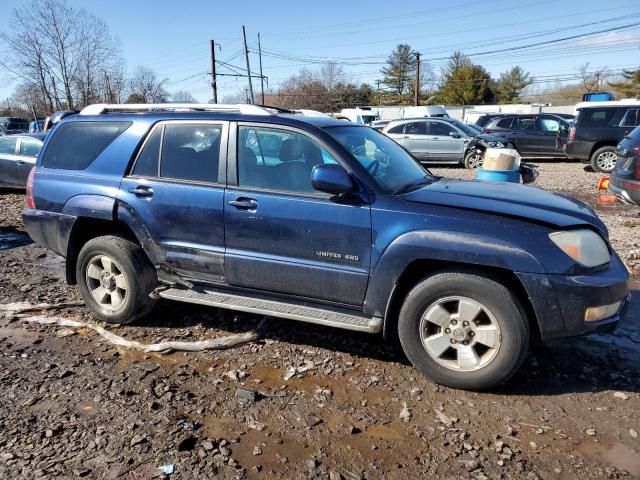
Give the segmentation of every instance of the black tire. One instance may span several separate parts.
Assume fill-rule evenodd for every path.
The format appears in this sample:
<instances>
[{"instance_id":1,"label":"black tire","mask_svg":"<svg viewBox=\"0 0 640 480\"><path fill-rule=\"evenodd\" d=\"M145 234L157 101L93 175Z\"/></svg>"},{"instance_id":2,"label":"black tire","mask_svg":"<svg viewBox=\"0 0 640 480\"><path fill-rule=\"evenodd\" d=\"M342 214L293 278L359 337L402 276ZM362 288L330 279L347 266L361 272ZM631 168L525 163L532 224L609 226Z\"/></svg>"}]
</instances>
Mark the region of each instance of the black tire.
<instances>
[{"instance_id":1,"label":"black tire","mask_svg":"<svg viewBox=\"0 0 640 480\"><path fill-rule=\"evenodd\" d=\"M86 304L95 316L101 320L110 323L129 324L149 313L155 304L155 300L148 296L158 284L157 274L141 247L134 242L118 236L101 236L88 241L80 251L76 265L76 276L81 294ZM113 278L122 276L125 281L126 290L119 289L114 281L105 288L105 298L110 297L103 303L98 303L91 291L102 285L101 281L90 277L89 272L89 266L102 263L97 259L105 257L112 260L114 270L119 273ZM119 305L115 306L111 305L112 298L108 291L113 286L111 293L117 290L117 294L121 299Z\"/></svg>"},{"instance_id":2,"label":"black tire","mask_svg":"<svg viewBox=\"0 0 640 480\"><path fill-rule=\"evenodd\" d=\"M616 146L605 146L598 149L593 152L590 158L590 164L592 168L595 172L606 173L612 172L615 166L616 160L612 160L612 158L615 154Z\"/></svg>"},{"instance_id":3,"label":"black tire","mask_svg":"<svg viewBox=\"0 0 640 480\"><path fill-rule=\"evenodd\" d=\"M467 169L476 169L481 166L483 161L484 153L478 153L475 149L470 151L465 154L463 165Z\"/></svg>"},{"instance_id":4,"label":"black tire","mask_svg":"<svg viewBox=\"0 0 640 480\"><path fill-rule=\"evenodd\" d=\"M520 303L510 290L492 277L469 271L447 271L437 273L427 278L414 287L407 296L401 309L398 324L399 338L404 351L411 363L427 377L440 384L455 388L474 390L486 390L506 382L520 367L527 353L529 344L529 330L526 315ZM490 358L487 364L472 371L463 371L450 366L443 366L443 362L457 362L440 358L436 360L427 350L422 338L421 323L423 316L440 302L453 297L469 298L487 308L499 328L496 352L491 349ZM484 348L484 344L477 344L460 348ZM444 353L453 352L457 355L457 350L451 350L447 347L442 347L447 349ZM444 328L436 335L446 335ZM474 337L465 337L472 342ZM440 305L449 305L445 302Z\"/></svg>"}]
</instances>

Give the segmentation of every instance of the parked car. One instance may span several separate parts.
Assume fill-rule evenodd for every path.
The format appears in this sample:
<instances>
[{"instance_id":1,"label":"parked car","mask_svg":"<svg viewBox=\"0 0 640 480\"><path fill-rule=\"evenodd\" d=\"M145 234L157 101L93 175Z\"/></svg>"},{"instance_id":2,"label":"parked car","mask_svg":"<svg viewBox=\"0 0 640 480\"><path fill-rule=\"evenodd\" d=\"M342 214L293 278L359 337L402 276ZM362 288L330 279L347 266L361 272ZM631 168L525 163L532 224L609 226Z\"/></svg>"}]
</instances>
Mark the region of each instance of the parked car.
<instances>
[{"instance_id":1,"label":"parked car","mask_svg":"<svg viewBox=\"0 0 640 480\"><path fill-rule=\"evenodd\" d=\"M554 114L534 114L530 115L518 114L494 119L485 126L483 132L497 136L514 145L516 149L523 158L558 157L565 157L563 146L566 140L570 126L566 119Z\"/></svg>"},{"instance_id":2,"label":"parked car","mask_svg":"<svg viewBox=\"0 0 640 480\"><path fill-rule=\"evenodd\" d=\"M0 117L0 135L10 135L14 134L27 133L29 130L29 120L24 119L19 117Z\"/></svg>"},{"instance_id":3,"label":"parked car","mask_svg":"<svg viewBox=\"0 0 640 480\"><path fill-rule=\"evenodd\" d=\"M370 126L376 130L381 131L387 126L390 121L388 120L377 120L372 122Z\"/></svg>"},{"instance_id":4,"label":"parked car","mask_svg":"<svg viewBox=\"0 0 640 480\"><path fill-rule=\"evenodd\" d=\"M616 164L616 146L624 136L640 124L640 101L616 101L612 102L587 102L577 105L577 116L572 125L565 148L568 157L578 159L585 163L589 163L595 171L607 173L611 172Z\"/></svg>"},{"instance_id":5,"label":"parked car","mask_svg":"<svg viewBox=\"0 0 640 480\"><path fill-rule=\"evenodd\" d=\"M28 176L32 168L35 164L37 155L42 147L45 134L26 134L22 135L13 135L0 137L0 186L7 188L25 188Z\"/></svg>"},{"instance_id":6,"label":"parked car","mask_svg":"<svg viewBox=\"0 0 640 480\"><path fill-rule=\"evenodd\" d=\"M473 128L456 119L448 118L416 118L392 121L381 131L396 141L412 154L419 161L427 163L447 163L463 165L467 168L476 168L482 164L483 153L487 146L505 147L507 143L503 143L503 139L493 136L480 134Z\"/></svg>"},{"instance_id":7,"label":"parked car","mask_svg":"<svg viewBox=\"0 0 640 480\"><path fill-rule=\"evenodd\" d=\"M629 299L627 269L609 244L607 229L591 208L577 200L522 185L449 179L434 176L394 141L373 129L325 117L307 117L252 105L163 104L155 105L95 105L62 120L50 133L29 179L23 222L33 240L65 257L67 282L78 285L83 300L99 320L127 325L150 312L157 297L372 333L382 333L385 339L397 335L410 362L432 380L456 388L487 389L505 381L521 366L532 338L547 339L614 330L625 314Z\"/></svg>"},{"instance_id":8,"label":"parked car","mask_svg":"<svg viewBox=\"0 0 640 480\"><path fill-rule=\"evenodd\" d=\"M483 114L478 117L475 122L475 126L476 125L480 127L484 127L490 122L498 118L502 118L511 114L501 113L491 113L489 114Z\"/></svg>"},{"instance_id":9,"label":"parked car","mask_svg":"<svg viewBox=\"0 0 640 480\"><path fill-rule=\"evenodd\" d=\"M640 206L640 125L626 135L618 145L616 151L617 161L616 166L612 172L609 179L609 190L613 192L625 202Z\"/></svg>"},{"instance_id":10,"label":"parked car","mask_svg":"<svg viewBox=\"0 0 640 480\"><path fill-rule=\"evenodd\" d=\"M29 133L33 133L42 132L44 131L44 124L45 120L44 118L42 119L38 119L30 122L29 125Z\"/></svg>"}]
</instances>

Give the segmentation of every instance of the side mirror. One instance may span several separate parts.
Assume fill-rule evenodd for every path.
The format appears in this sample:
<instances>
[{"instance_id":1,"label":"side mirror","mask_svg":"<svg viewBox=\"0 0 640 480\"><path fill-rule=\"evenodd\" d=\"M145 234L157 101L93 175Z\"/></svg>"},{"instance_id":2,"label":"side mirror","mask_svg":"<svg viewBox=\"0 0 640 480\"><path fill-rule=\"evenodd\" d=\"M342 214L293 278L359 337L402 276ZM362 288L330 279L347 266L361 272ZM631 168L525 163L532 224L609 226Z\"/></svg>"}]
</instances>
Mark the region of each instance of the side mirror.
<instances>
[{"instance_id":1,"label":"side mirror","mask_svg":"<svg viewBox=\"0 0 640 480\"><path fill-rule=\"evenodd\" d=\"M348 193L354 191L354 185L350 176L342 166L335 164L322 164L314 167L311 174L311 180L313 188L319 191L336 195Z\"/></svg>"},{"instance_id":2,"label":"side mirror","mask_svg":"<svg viewBox=\"0 0 640 480\"><path fill-rule=\"evenodd\" d=\"M456 132L449 132L449 136L458 139L456 138L461 138L461 134L460 134Z\"/></svg>"}]
</instances>

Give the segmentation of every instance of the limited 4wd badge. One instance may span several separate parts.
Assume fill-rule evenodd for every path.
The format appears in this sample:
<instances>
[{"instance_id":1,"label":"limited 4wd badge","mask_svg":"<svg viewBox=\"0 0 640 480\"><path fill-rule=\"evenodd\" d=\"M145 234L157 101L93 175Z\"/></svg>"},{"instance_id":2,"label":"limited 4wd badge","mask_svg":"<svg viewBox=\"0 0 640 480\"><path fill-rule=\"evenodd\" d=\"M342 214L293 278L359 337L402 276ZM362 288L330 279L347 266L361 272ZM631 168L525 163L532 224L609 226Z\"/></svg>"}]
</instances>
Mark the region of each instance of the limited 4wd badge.
<instances>
[{"instance_id":1,"label":"limited 4wd badge","mask_svg":"<svg viewBox=\"0 0 640 480\"><path fill-rule=\"evenodd\" d=\"M343 254L334 252L322 251L315 251L315 255L319 257L329 258L337 260L345 260L351 262L359 262L359 256L350 254Z\"/></svg>"}]
</instances>

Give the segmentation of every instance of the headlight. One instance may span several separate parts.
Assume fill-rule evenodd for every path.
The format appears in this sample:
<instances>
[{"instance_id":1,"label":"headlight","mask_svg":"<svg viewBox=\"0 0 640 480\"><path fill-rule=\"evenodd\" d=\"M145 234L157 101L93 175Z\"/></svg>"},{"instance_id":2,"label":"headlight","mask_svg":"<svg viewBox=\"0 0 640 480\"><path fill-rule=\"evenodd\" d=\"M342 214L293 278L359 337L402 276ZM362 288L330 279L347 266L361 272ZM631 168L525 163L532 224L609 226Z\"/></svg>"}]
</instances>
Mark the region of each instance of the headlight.
<instances>
[{"instance_id":1,"label":"headlight","mask_svg":"<svg viewBox=\"0 0 640 480\"><path fill-rule=\"evenodd\" d=\"M504 148L505 146L503 143L494 141L489 141L491 142L488 142L489 147L494 148Z\"/></svg>"},{"instance_id":2,"label":"headlight","mask_svg":"<svg viewBox=\"0 0 640 480\"><path fill-rule=\"evenodd\" d=\"M550 233L549 237L561 250L578 263L586 267L593 267L605 264L609 261L610 257L609 251L607 245L600 235L591 230L585 229L575 230Z\"/></svg>"}]
</instances>

